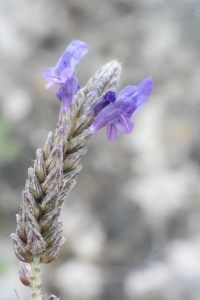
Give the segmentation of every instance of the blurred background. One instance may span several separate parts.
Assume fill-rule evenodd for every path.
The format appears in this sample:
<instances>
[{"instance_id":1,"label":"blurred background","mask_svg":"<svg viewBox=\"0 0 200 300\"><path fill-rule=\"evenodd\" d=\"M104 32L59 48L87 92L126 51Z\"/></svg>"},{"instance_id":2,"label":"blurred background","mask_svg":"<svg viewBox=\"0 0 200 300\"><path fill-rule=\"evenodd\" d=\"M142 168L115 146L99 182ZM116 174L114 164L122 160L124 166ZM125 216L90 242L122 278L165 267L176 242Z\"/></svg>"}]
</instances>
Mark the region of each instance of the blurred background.
<instances>
[{"instance_id":1,"label":"blurred background","mask_svg":"<svg viewBox=\"0 0 200 300\"><path fill-rule=\"evenodd\" d=\"M200 189L199 185L200 143L200 50L200 2L196 0L63 0L0 0L0 194L0 287L1 299L10 300L16 299L13 287L17 289L20 298L29 298L29 288L22 285L18 278L19 261L15 256L9 235L16 229L15 216L18 212L21 201L21 192L24 188L28 167L32 165L36 149L44 145L48 131L54 129L58 116L60 105L52 90L45 90L42 73L45 68L55 66L59 57L73 39L78 39L87 43L89 51L76 68L80 84L84 86L94 72L106 63L115 58L122 62L122 73L119 89L127 85L137 85L145 78L152 75L155 85L155 89L144 108L135 116L135 128L130 135L121 135L116 142L108 142L104 130L98 133L88 145L88 152L82 161L83 169L77 179L77 184L68 196L60 219L64 222L63 236L67 240L62 247L58 259L51 264L42 266L44 293L55 294L65 300L200 300Z\"/></svg>"}]
</instances>

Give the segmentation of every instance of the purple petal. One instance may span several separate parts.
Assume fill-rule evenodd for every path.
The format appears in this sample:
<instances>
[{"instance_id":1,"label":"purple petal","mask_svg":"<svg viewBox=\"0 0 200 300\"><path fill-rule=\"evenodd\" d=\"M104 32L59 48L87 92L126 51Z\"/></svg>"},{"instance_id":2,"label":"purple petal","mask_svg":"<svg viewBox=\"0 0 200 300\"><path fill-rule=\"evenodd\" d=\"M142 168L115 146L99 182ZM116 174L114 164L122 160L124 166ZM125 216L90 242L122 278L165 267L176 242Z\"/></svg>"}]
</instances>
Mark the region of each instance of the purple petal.
<instances>
[{"instance_id":1,"label":"purple petal","mask_svg":"<svg viewBox=\"0 0 200 300\"><path fill-rule=\"evenodd\" d=\"M140 85L139 85L141 89L141 93L146 96L150 95L152 93L154 86L154 84L152 80L152 77L151 76L142 81Z\"/></svg>"},{"instance_id":2,"label":"purple petal","mask_svg":"<svg viewBox=\"0 0 200 300\"><path fill-rule=\"evenodd\" d=\"M70 99L68 102L72 103L71 102L71 98L72 99L77 89L76 85L77 85L75 80L74 73L75 72L74 70L70 68L66 68L61 72L60 77L62 83L62 87L60 88L56 91L56 95L59 99L59 100L66 102L67 98ZM65 99L63 100L63 95Z\"/></svg>"},{"instance_id":3,"label":"purple petal","mask_svg":"<svg viewBox=\"0 0 200 300\"><path fill-rule=\"evenodd\" d=\"M116 99L116 92L114 91L109 90L109 92L108 90L104 96L103 100L106 101L110 102L108 103L113 103Z\"/></svg>"},{"instance_id":4,"label":"purple petal","mask_svg":"<svg viewBox=\"0 0 200 300\"><path fill-rule=\"evenodd\" d=\"M124 87L119 93L117 99L121 99L129 97L132 98L136 96L137 94L138 96L139 90L137 86L132 86L131 85Z\"/></svg>"},{"instance_id":5,"label":"purple petal","mask_svg":"<svg viewBox=\"0 0 200 300\"><path fill-rule=\"evenodd\" d=\"M56 95L60 101L62 101L64 96L62 96L64 95L71 99L71 100L68 101L71 103L71 101L74 95L77 94L77 93L80 88L80 84L79 86L78 81L76 77L73 77L70 79L62 85L62 87L55 91ZM64 90L64 94L63 94L63 90Z\"/></svg>"},{"instance_id":6,"label":"purple petal","mask_svg":"<svg viewBox=\"0 0 200 300\"><path fill-rule=\"evenodd\" d=\"M78 40L74 40L68 47L68 50L72 57L71 58L70 64L71 68L74 68L75 66L88 51L88 47L87 47L86 43L84 43Z\"/></svg>"},{"instance_id":7,"label":"purple petal","mask_svg":"<svg viewBox=\"0 0 200 300\"><path fill-rule=\"evenodd\" d=\"M47 89L51 89L50 88L56 85L56 83L49 83L45 85L46 90Z\"/></svg>"},{"instance_id":8,"label":"purple petal","mask_svg":"<svg viewBox=\"0 0 200 300\"><path fill-rule=\"evenodd\" d=\"M59 100L62 101L62 88L59 88L58 91L57 89L55 93Z\"/></svg>"},{"instance_id":9,"label":"purple petal","mask_svg":"<svg viewBox=\"0 0 200 300\"><path fill-rule=\"evenodd\" d=\"M48 82L60 83L59 73L58 75L56 68L52 67L54 68L48 68L44 70L43 74L43 78Z\"/></svg>"},{"instance_id":10,"label":"purple petal","mask_svg":"<svg viewBox=\"0 0 200 300\"><path fill-rule=\"evenodd\" d=\"M134 123L132 119L126 118L124 116L120 116L118 122L116 123L115 124L116 127L121 131L127 134L129 134L132 130L134 126Z\"/></svg>"},{"instance_id":11,"label":"purple petal","mask_svg":"<svg viewBox=\"0 0 200 300\"><path fill-rule=\"evenodd\" d=\"M60 75L61 82L64 84L65 83L69 80L71 80L74 76L75 71L74 70L70 68L67 68L63 70Z\"/></svg>"},{"instance_id":12,"label":"purple petal","mask_svg":"<svg viewBox=\"0 0 200 300\"><path fill-rule=\"evenodd\" d=\"M116 126L111 124L107 126L107 137L109 141L113 141L117 139L118 135L118 132L116 127L114 127Z\"/></svg>"},{"instance_id":13,"label":"purple petal","mask_svg":"<svg viewBox=\"0 0 200 300\"><path fill-rule=\"evenodd\" d=\"M78 83L76 78L74 77L72 77L67 80L63 86L62 84L62 95L61 97L62 101L62 105L61 110L65 110L65 111L70 107L72 100L74 96L77 92L78 88ZM59 97L59 94L58 95Z\"/></svg>"},{"instance_id":14,"label":"purple petal","mask_svg":"<svg viewBox=\"0 0 200 300\"><path fill-rule=\"evenodd\" d=\"M136 100L136 107L133 113L131 114L134 115L146 102L146 96L145 96L141 94L141 95L138 96Z\"/></svg>"},{"instance_id":15,"label":"purple petal","mask_svg":"<svg viewBox=\"0 0 200 300\"><path fill-rule=\"evenodd\" d=\"M59 73L66 68L74 68L75 66L88 51L87 45L84 43L78 40L73 40L62 55L61 56L56 66L56 68L58 72Z\"/></svg>"}]
</instances>

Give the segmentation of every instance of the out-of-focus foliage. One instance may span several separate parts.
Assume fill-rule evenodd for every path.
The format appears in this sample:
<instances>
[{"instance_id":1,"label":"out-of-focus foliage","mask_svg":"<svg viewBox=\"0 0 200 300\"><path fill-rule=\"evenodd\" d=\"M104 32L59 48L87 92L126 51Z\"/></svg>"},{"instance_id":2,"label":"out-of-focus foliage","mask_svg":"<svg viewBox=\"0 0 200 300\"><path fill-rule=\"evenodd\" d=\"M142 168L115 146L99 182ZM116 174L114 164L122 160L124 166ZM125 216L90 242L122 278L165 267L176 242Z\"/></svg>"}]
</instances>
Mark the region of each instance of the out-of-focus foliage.
<instances>
[{"instance_id":1,"label":"out-of-focus foliage","mask_svg":"<svg viewBox=\"0 0 200 300\"><path fill-rule=\"evenodd\" d=\"M3 119L0 118L0 166L4 165L4 164L17 158L20 153L22 147L20 141L13 137L11 133L11 126L8 122Z\"/></svg>"},{"instance_id":2,"label":"out-of-focus foliage","mask_svg":"<svg viewBox=\"0 0 200 300\"><path fill-rule=\"evenodd\" d=\"M0 259L0 276L2 276L7 272L10 267L10 266L9 262L3 259Z\"/></svg>"}]
</instances>

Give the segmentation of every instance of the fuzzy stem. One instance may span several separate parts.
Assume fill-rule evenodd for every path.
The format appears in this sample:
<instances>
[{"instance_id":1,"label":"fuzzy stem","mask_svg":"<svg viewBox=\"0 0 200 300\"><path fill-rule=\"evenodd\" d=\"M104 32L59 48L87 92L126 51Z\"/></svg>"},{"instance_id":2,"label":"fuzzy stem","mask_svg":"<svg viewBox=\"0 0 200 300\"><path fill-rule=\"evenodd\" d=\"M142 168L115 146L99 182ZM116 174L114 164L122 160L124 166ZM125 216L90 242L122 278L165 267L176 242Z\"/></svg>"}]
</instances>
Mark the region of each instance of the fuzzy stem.
<instances>
[{"instance_id":1,"label":"fuzzy stem","mask_svg":"<svg viewBox=\"0 0 200 300\"><path fill-rule=\"evenodd\" d=\"M31 263L31 275L30 279L31 295L31 300L42 300L42 296L41 289L42 285L41 281L40 264L40 256L35 256L34 255L33 260Z\"/></svg>"}]
</instances>

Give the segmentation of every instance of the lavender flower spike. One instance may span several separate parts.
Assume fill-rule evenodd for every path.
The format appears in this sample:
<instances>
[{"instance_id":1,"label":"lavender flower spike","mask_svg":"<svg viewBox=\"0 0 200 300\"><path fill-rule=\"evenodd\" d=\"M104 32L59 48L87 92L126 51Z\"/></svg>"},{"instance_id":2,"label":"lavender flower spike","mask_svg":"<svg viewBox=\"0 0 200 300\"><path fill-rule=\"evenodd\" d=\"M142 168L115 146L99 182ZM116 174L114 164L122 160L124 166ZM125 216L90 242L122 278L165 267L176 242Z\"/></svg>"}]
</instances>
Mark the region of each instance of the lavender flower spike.
<instances>
[{"instance_id":1,"label":"lavender flower spike","mask_svg":"<svg viewBox=\"0 0 200 300\"><path fill-rule=\"evenodd\" d=\"M122 89L118 95L116 101L110 103L100 111L89 128L87 134L92 136L103 127L107 125L107 136L109 141L114 141L118 136L118 130L119 130L127 134L131 132L133 128L134 124L133 120L131 119L134 114L145 104L147 96L151 94L153 90L154 86L152 79L149 77L144 80L137 86L128 86Z\"/></svg>"},{"instance_id":2,"label":"lavender flower spike","mask_svg":"<svg viewBox=\"0 0 200 300\"><path fill-rule=\"evenodd\" d=\"M74 71L75 66L88 51L87 45L82 42L77 40L73 40L61 56L56 66L57 67L47 68L43 74L43 78L49 83L45 86L48 89L58 84L62 86L56 92L57 97L62 101L62 105L61 109L66 110L70 107L73 97L77 92L80 86L76 77L75 76L75 69Z\"/></svg>"},{"instance_id":3,"label":"lavender flower spike","mask_svg":"<svg viewBox=\"0 0 200 300\"><path fill-rule=\"evenodd\" d=\"M40 270L40 263L50 263L57 258L60 248L64 242L62 235L62 223L58 220L64 200L76 182L76 178L81 169L80 161L87 151L86 144L95 133L103 127L107 126L108 140L116 140L119 130L129 134L134 126L131 117L145 104L147 96L151 94L154 85L150 76L137 86L127 86L117 95L115 91L120 77L121 67L120 63L115 60L107 64L98 70L81 90L75 75L75 66L87 52L87 47L85 43L74 40L62 55L56 66L45 70L43 76L48 83L46 89L58 84L60 87L56 93L61 102L61 109L55 131L49 133L45 145L36 151L36 159L33 166L28 169L28 178L25 184L25 189L22 194L22 201L17 219L16 233L11 234L14 248L17 258L22 262L19 274L21 280L25 285L30 286L31 294L31 300L44 300L41 289L42 285ZM47 300L58 300L57 296L51 295Z\"/></svg>"}]
</instances>

